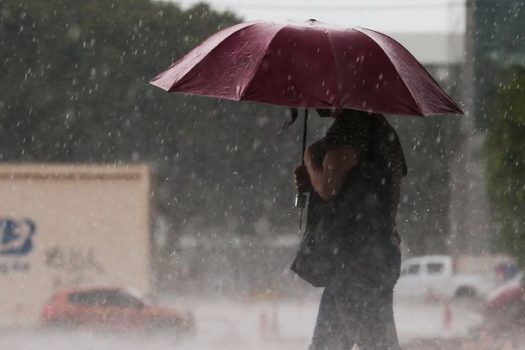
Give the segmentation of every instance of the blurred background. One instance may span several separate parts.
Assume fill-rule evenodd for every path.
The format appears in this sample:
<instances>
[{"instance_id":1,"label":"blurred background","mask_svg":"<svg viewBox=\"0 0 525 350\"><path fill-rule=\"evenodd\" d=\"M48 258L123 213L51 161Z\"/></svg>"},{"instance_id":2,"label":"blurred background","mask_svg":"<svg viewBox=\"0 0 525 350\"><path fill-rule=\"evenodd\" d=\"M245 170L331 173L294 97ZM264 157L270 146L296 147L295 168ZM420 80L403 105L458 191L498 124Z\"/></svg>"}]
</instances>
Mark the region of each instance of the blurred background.
<instances>
[{"instance_id":1,"label":"blurred background","mask_svg":"<svg viewBox=\"0 0 525 350\"><path fill-rule=\"evenodd\" d=\"M235 316L245 308L259 336L283 323L294 324L294 313L305 322L290 338L296 342L276 345L301 348L308 343L320 291L297 279L288 269L300 239L298 210L292 207L295 194L292 173L301 156L301 122L283 130L289 111L283 107L168 94L147 82L214 32L244 20L301 21L311 18L348 27L363 26L386 33L405 45L464 110L466 116L388 117L400 135L410 171L403 185L398 221L404 258L438 255L450 257L455 269L494 275L493 286L515 275L525 258L525 140L525 2L521 0L401 1L300 1L212 0L208 2L127 0L31 0L25 1L1 0L0 5L0 188L3 200L0 206L0 295L6 303L0 309L4 328L32 327L41 321L41 310L54 293L81 288L114 286L193 309L197 325L204 319L207 325L224 310L210 306L217 299L237 302ZM464 335L468 326L482 323L479 303L460 303L451 307L429 287L420 295L434 304L396 309L400 331L408 339L455 335L456 324ZM330 122L311 117L308 142L322 136ZM465 317L454 324L448 319L456 306ZM504 266L513 271L512 276L495 276ZM8 345L22 340L11 335L2 338ZM411 317L428 309L431 316ZM425 323L434 333L418 327ZM280 302L288 313L278 312Z\"/></svg>"}]
</instances>

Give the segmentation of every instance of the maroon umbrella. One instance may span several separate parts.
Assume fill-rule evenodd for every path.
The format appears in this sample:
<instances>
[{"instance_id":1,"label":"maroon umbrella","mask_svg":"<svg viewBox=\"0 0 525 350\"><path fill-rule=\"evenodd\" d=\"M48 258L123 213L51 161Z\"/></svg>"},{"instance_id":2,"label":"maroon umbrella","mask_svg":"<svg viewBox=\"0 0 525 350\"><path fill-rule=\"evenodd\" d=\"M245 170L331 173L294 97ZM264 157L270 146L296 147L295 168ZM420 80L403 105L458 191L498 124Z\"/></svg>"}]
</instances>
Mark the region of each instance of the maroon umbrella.
<instances>
[{"instance_id":1,"label":"maroon umbrella","mask_svg":"<svg viewBox=\"0 0 525 350\"><path fill-rule=\"evenodd\" d=\"M153 79L150 83L167 91L237 100L247 100L294 107L315 108L349 108L389 114L426 115L452 113L462 113L461 109L444 91L416 59L401 45L393 39L376 31L362 28L347 28L327 25L311 20L303 24L292 23L282 24L259 21L239 24L218 32Z\"/></svg>"}]
</instances>

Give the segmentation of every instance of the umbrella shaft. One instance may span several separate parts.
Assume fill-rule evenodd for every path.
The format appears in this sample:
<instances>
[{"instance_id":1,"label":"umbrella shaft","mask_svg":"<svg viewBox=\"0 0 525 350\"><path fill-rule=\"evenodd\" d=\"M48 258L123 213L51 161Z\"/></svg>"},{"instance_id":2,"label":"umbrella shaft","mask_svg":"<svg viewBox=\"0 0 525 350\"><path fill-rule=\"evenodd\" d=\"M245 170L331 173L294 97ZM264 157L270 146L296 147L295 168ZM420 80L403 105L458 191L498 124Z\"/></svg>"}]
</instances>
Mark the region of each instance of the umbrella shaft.
<instances>
[{"instance_id":1,"label":"umbrella shaft","mask_svg":"<svg viewBox=\"0 0 525 350\"><path fill-rule=\"evenodd\" d=\"M306 149L307 127L308 113L308 109L305 109L304 120L303 137L302 150L301 159L301 163L304 167L304 156ZM301 223L302 219L302 209L306 207L307 197L308 196L304 193L298 193L296 194L295 203L295 207L297 208L301 208L300 221Z\"/></svg>"},{"instance_id":2,"label":"umbrella shaft","mask_svg":"<svg viewBox=\"0 0 525 350\"><path fill-rule=\"evenodd\" d=\"M304 157L306 149L307 130L308 111L308 110L306 107L304 114L304 118L303 137L302 149L301 160L301 164L304 165Z\"/></svg>"}]
</instances>

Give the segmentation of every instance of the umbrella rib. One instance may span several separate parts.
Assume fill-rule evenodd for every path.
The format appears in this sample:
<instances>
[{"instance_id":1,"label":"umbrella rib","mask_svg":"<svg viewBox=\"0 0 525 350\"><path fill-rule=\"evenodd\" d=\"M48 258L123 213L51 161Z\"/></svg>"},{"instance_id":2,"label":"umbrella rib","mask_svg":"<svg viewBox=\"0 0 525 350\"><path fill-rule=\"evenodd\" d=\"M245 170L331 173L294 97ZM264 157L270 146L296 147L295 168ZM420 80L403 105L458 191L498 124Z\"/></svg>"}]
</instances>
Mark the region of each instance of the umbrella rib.
<instances>
[{"instance_id":1,"label":"umbrella rib","mask_svg":"<svg viewBox=\"0 0 525 350\"><path fill-rule=\"evenodd\" d=\"M397 67L393 62L387 52L383 48L383 47L376 42L373 38L366 33L360 28L355 27L353 29L364 35L371 40L374 44L380 48L380 51L384 53L384 55L388 57L388 60L394 68L395 71L397 72L398 76L402 77ZM409 93L409 95L415 104L418 108L421 116L424 116L424 113L419 103L415 98L412 91L408 85L406 83L404 79L401 79L401 81Z\"/></svg>"},{"instance_id":2,"label":"umbrella rib","mask_svg":"<svg viewBox=\"0 0 525 350\"><path fill-rule=\"evenodd\" d=\"M240 91L239 98L241 101L244 97L246 92L252 83L254 78L258 72L260 68L262 60L266 57L268 51L267 50L277 35L285 26L283 25L277 30L275 32L268 41L268 42L264 50L265 54L260 56L257 61L256 65L257 69L254 69L252 74L248 79L244 80L247 81L244 88Z\"/></svg>"},{"instance_id":3,"label":"umbrella rib","mask_svg":"<svg viewBox=\"0 0 525 350\"><path fill-rule=\"evenodd\" d=\"M233 35L246 28L258 24L255 20L254 22L244 23L239 24L239 27L234 31L233 31L220 41L196 62L183 73L180 77L167 91L170 91L185 82L186 77L198 66L200 65L205 58L220 47L228 39ZM149 82L152 83L164 74L169 68L166 71L161 73L156 77ZM208 40L203 41L199 46L203 45L210 39L206 39ZM179 61L183 60L188 56L186 55ZM176 61L172 66L176 64Z\"/></svg>"},{"instance_id":4,"label":"umbrella rib","mask_svg":"<svg viewBox=\"0 0 525 350\"><path fill-rule=\"evenodd\" d=\"M336 85L336 91L338 96L338 100L340 105L343 105L341 96L340 91L340 86L342 86L341 78L342 74L338 74L340 73L340 67L339 62L337 59L337 57L334 52L334 48L332 42L332 38L329 31L325 28L324 31L327 36L329 45L331 49L331 53L333 57L335 69L336 75L335 73L337 87Z\"/></svg>"},{"instance_id":5,"label":"umbrella rib","mask_svg":"<svg viewBox=\"0 0 525 350\"><path fill-rule=\"evenodd\" d=\"M389 36L383 33L371 29L361 28L375 33L378 35L386 37L394 42L399 45L400 48L405 51L411 56L413 56L407 49L396 40ZM435 85L441 90L442 90L439 83L436 80L425 68L418 60L414 58L415 63L420 66L420 67L426 75L433 83ZM448 99L447 102L451 103L458 110L450 112L456 113L459 112L464 115L464 113L455 101L444 91L443 92ZM358 30L369 37L371 37L362 31ZM430 113L427 115L436 114L434 113ZM394 66L397 72L397 67ZM379 44L377 45L382 47Z\"/></svg>"}]
</instances>

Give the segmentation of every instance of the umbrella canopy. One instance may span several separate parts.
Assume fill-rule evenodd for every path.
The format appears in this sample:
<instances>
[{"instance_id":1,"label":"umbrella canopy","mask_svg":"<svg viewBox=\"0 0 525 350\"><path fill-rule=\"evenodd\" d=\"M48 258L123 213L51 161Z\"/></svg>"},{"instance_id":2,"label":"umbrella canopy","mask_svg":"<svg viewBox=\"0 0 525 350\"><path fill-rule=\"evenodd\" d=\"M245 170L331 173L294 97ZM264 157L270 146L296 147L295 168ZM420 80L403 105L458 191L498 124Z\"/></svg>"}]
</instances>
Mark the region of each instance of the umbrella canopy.
<instances>
[{"instance_id":1,"label":"umbrella canopy","mask_svg":"<svg viewBox=\"0 0 525 350\"><path fill-rule=\"evenodd\" d=\"M303 24L290 23L280 24L262 21L243 23L227 28L210 37L180 60L149 82L167 91L237 100L247 100L293 107L316 108L349 108L389 114L426 115L452 113L463 113L457 104L442 90L438 84L416 59L397 41L381 33L363 28L348 28L326 25L313 19Z\"/></svg>"}]
</instances>

